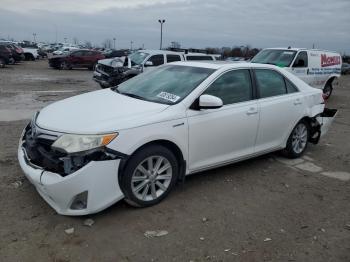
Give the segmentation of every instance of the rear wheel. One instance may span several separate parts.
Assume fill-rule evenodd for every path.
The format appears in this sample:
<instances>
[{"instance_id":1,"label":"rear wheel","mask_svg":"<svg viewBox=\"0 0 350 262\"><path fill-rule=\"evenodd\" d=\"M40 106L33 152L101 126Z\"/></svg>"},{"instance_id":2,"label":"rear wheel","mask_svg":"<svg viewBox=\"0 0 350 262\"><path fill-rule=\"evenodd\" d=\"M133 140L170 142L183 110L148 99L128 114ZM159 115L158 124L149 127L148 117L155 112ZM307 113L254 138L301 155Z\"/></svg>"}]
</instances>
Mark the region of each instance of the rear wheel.
<instances>
[{"instance_id":1,"label":"rear wheel","mask_svg":"<svg viewBox=\"0 0 350 262\"><path fill-rule=\"evenodd\" d=\"M329 99L331 95L333 90L332 84L329 80L325 86L323 90L323 97L325 100Z\"/></svg>"},{"instance_id":2,"label":"rear wheel","mask_svg":"<svg viewBox=\"0 0 350 262\"><path fill-rule=\"evenodd\" d=\"M305 151L307 147L309 136L309 126L307 122L303 120L301 120L294 128L287 141L287 143L286 147L283 151L284 155L290 158L296 158L301 156Z\"/></svg>"},{"instance_id":3,"label":"rear wheel","mask_svg":"<svg viewBox=\"0 0 350 262\"><path fill-rule=\"evenodd\" d=\"M178 163L174 154L168 148L158 145L152 145L142 149L130 158L121 179L121 186L124 193L126 202L137 207L145 207L157 204L158 203L167 196L175 184L177 180L179 170Z\"/></svg>"},{"instance_id":4,"label":"rear wheel","mask_svg":"<svg viewBox=\"0 0 350 262\"><path fill-rule=\"evenodd\" d=\"M4 68L6 64L5 59L4 59L0 57L0 68Z\"/></svg>"},{"instance_id":5,"label":"rear wheel","mask_svg":"<svg viewBox=\"0 0 350 262\"><path fill-rule=\"evenodd\" d=\"M65 61L62 61L60 64L60 68L61 70L72 69L71 65Z\"/></svg>"}]
</instances>

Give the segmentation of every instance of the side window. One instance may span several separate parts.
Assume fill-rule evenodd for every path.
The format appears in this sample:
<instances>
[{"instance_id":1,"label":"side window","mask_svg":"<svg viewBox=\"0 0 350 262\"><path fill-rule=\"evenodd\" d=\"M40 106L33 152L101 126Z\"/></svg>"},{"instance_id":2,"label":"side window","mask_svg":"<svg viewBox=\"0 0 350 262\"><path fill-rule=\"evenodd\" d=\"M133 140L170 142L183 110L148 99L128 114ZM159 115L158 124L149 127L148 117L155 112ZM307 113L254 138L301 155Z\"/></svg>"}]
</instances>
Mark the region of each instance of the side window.
<instances>
[{"instance_id":1,"label":"side window","mask_svg":"<svg viewBox=\"0 0 350 262\"><path fill-rule=\"evenodd\" d=\"M297 56L295 61L293 65L293 67L308 67L308 59L307 52L305 51L301 51Z\"/></svg>"},{"instance_id":2,"label":"side window","mask_svg":"<svg viewBox=\"0 0 350 262\"><path fill-rule=\"evenodd\" d=\"M290 93L294 93L300 91L294 86L296 85L294 85L287 79L285 79L286 86L287 88L287 92Z\"/></svg>"},{"instance_id":3,"label":"side window","mask_svg":"<svg viewBox=\"0 0 350 262\"><path fill-rule=\"evenodd\" d=\"M167 59L167 63L178 61L181 61L181 59L179 55L172 55L168 54L170 55L166 55Z\"/></svg>"},{"instance_id":4,"label":"side window","mask_svg":"<svg viewBox=\"0 0 350 262\"><path fill-rule=\"evenodd\" d=\"M158 66L164 64L164 56L162 55L154 55L152 56L147 60L153 63L153 66Z\"/></svg>"},{"instance_id":5,"label":"side window","mask_svg":"<svg viewBox=\"0 0 350 262\"><path fill-rule=\"evenodd\" d=\"M282 95L287 93L284 77L278 73L274 71L267 69L256 69L255 72L256 79L259 90L260 96L260 98L263 98L275 96Z\"/></svg>"},{"instance_id":6,"label":"side window","mask_svg":"<svg viewBox=\"0 0 350 262\"><path fill-rule=\"evenodd\" d=\"M209 61L214 59L210 56L188 56L185 58L189 61Z\"/></svg>"},{"instance_id":7,"label":"side window","mask_svg":"<svg viewBox=\"0 0 350 262\"><path fill-rule=\"evenodd\" d=\"M224 105L229 104L247 101L252 99L252 88L250 74L248 70L235 70L228 72L221 76L213 83L208 87L204 94L212 95L218 97L222 99Z\"/></svg>"},{"instance_id":8,"label":"side window","mask_svg":"<svg viewBox=\"0 0 350 262\"><path fill-rule=\"evenodd\" d=\"M82 56L83 54L83 52L81 51L76 51L78 52L74 52L73 51L72 56L79 57L77 56Z\"/></svg>"}]
</instances>

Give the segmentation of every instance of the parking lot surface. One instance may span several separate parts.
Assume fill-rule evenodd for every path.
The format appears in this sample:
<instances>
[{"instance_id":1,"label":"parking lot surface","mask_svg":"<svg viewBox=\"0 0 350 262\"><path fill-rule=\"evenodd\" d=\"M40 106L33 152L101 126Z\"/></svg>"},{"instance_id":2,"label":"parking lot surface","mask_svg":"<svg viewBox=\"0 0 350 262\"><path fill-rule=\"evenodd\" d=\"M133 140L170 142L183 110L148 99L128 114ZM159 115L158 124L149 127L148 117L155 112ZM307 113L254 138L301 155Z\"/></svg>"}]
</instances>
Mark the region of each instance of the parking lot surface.
<instances>
[{"instance_id":1,"label":"parking lot surface","mask_svg":"<svg viewBox=\"0 0 350 262\"><path fill-rule=\"evenodd\" d=\"M329 133L316 145L311 145L302 159L288 160L275 153L187 177L184 184L179 184L171 194L157 206L141 209L133 208L121 201L101 213L86 217L66 217L57 215L39 195L20 170L16 156L19 137L28 120L35 111L52 102L81 93L99 89L92 79L92 70L54 70L49 68L47 62L42 60L14 65L0 70L0 257L0 261L208 261L350 261L350 76L343 76L327 104L331 108L338 108L339 112ZM162 234L152 237L152 231L158 231Z\"/></svg>"}]
</instances>

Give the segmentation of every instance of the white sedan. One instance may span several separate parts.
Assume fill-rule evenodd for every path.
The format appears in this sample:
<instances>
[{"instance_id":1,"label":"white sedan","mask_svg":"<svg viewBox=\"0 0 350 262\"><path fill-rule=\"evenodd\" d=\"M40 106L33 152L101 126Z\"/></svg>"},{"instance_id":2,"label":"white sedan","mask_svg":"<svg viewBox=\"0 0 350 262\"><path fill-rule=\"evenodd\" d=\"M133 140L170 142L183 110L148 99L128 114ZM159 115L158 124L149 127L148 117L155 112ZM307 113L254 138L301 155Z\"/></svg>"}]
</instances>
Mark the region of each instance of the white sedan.
<instances>
[{"instance_id":1,"label":"white sedan","mask_svg":"<svg viewBox=\"0 0 350 262\"><path fill-rule=\"evenodd\" d=\"M153 205L164 199L179 180L183 180L186 175L239 161L281 149L286 156L294 158L302 155L306 149L308 142L317 143L321 135L326 132L337 110L325 109L321 90L314 89L283 69L270 65L243 63L232 64L203 62L177 62L160 67L131 79L114 88L96 91L69 98L49 105L36 114L23 132L18 150L19 163L25 174L40 194L60 215L84 215L98 212L123 199L132 205L142 207Z\"/></svg>"}]
</instances>

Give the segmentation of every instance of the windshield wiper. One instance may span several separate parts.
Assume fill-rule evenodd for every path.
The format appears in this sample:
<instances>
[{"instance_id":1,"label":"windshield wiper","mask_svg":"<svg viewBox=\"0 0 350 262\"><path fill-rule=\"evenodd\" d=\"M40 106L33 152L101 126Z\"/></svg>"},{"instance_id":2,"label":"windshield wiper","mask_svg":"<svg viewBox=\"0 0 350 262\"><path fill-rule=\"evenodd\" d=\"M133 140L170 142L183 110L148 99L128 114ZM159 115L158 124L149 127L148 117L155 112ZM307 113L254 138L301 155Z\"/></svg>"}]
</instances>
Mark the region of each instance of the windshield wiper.
<instances>
[{"instance_id":1,"label":"windshield wiper","mask_svg":"<svg viewBox=\"0 0 350 262\"><path fill-rule=\"evenodd\" d=\"M146 100L146 101L148 100L143 97L132 93L131 93L116 91L119 93L123 95L138 99L142 100Z\"/></svg>"},{"instance_id":2,"label":"windshield wiper","mask_svg":"<svg viewBox=\"0 0 350 262\"><path fill-rule=\"evenodd\" d=\"M120 91L118 89L119 85L116 86L112 87L111 86L111 90L117 92L115 93L120 93Z\"/></svg>"}]
</instances>

